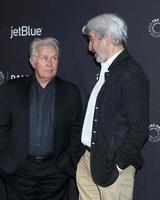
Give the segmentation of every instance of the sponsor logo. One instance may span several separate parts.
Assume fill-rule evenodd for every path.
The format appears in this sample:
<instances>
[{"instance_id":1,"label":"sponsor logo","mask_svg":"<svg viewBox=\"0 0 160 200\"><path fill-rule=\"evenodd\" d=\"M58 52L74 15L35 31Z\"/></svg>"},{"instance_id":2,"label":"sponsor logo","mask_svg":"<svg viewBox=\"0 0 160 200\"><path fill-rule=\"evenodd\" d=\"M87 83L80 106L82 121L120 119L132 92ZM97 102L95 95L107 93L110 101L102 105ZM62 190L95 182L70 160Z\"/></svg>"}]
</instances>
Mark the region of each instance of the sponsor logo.
<instances>
[{"instance_id":1,"label":"sponsor logo","mask_svg":"<svg viewBox=\"0 0 160 200\"><path fill-rule=\"evenodd\" d=\"M159 142L160 140L160 125L156 124L150 124L149 127L150 134L149 137L149 141L155 143Z\"/></svg>"},{"instance_id":2,"label":"sponsor logo","mask_svg":"<svg viewBox=\"0 0 160 200\"><path fill-rule=\"evenodd\" d=\"M9 80L14 79L28 76L30 75L21 75L23 74L19 75L21 74L13 75L15 74L11 74L9 75L8 76L8 80L11 79Z\"/></svg>"},{"instance_id":3,"label":"sponsor logo","mask_svg":"<svg viewBox=\"0 0 160 200\"><path fill-rule=\"evenodd\" d=\"M28 37L37 36L41 36L42 34L42 28L38 27L39 28L34 28L30 26L20 26L16 28L12 26L11 25L10 32L10 39L13 39L13 37L26 37L30 36Z\"/></svg>"},{"instance_id":4,"label":"sponsor logo","mask_svg":"<svg viewBox=\"0 0 160 200\"><path fill-rule=\"evenodd\" d=\"M9 72L3 73L5 72L0 71L0 85L1 85L6 81L18 78L29 76L30 75L18 74L10 74Z\"/></svg>"},{"instance_id":5,"label":"sponsor logo","mask_svg":"<svg viewBox=\"0 0 160 200\"><path fill-rule=\"evenodd\" d=\"M4 78L5 79L4 75L2 71L0 71L0 84L1 86L4 82Z\"/></svg>"},{"instance_id":6,"label":"sponsor logo","mask_svg":"<svg viewBox=\"0 0 160 200\"><path fill-rule=\"evenodd\" d=\"M155 38L160 38L160 19L158 18L156 19L154 19L149 23L148 30L151 36Z\"/></svg>"}]
</instances>

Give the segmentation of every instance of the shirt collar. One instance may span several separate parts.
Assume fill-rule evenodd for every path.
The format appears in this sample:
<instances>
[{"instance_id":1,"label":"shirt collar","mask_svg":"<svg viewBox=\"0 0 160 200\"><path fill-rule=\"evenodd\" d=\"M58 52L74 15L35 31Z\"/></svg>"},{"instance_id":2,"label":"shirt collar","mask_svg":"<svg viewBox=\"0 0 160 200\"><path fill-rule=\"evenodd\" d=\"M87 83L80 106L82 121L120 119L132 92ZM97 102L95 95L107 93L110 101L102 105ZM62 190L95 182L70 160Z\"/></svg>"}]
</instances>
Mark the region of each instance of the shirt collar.
<instances>
[{"instance_id":1,"label":"shirt collar","mask_svg":"<svg viewBox=\"0 0 160 200\"><path fill-rule=\"evenodd\" d=\"M42 88L38 82L35 76L35 74L34 74L31 80L31 86L33 87L38 86L36 87ZM55 78L54 76L46 86L44 89L50 87L51 84L53 86L55 83Z\"/></svg>"}]
</instances>

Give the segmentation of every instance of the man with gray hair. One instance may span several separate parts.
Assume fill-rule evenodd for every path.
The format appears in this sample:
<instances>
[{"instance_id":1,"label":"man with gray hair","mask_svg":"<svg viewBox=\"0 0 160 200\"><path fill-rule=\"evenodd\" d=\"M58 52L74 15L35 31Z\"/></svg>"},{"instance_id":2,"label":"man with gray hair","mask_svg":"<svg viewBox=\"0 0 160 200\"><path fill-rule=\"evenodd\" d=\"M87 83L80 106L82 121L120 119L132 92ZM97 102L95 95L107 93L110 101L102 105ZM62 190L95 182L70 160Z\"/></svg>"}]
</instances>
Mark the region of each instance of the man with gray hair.
<instances>
[{"instance_id":1,"label":"man with gray hair","mask_svg":"<svg viewBox=\"0 0 160 200\"><path fill-rule=\"evenodd\" d=\"M102 14L91 19L82 29L83 34L87 36L89 40L88 48L94 55L97 62L100 63L101 67L99 78L94 87L90 95L83 124L81 140L86 148L85 152L78 164L77 171L77 184L79 191L79 200L131 200L133 196L134 180L136 170L141 169L143 162L141 151L148 138L149 108L149 82L141 67L129 54L126 48L127 44L127 26L123 19L116 15L112 14Z\"/></svg>"},{"instance_id":2,"label":"man with gray hair","mask_svg":"<svg viewBox=\"0 0 160 200\"><path fill-rule=\"evenodd\" d=\"M0 93L3 95L0 105L0 174L7 183L8 196L8 200L69 200L70 183L71 179L75 177L78 158L78 152L80 144L82 104L80 94L78 88L73 84L61 79L56 76L58 68L59 56L59 42L54 38L35 38L30 45L30 62L34 70L33 75L9 81Z\"/></svg>"}]
</instances>

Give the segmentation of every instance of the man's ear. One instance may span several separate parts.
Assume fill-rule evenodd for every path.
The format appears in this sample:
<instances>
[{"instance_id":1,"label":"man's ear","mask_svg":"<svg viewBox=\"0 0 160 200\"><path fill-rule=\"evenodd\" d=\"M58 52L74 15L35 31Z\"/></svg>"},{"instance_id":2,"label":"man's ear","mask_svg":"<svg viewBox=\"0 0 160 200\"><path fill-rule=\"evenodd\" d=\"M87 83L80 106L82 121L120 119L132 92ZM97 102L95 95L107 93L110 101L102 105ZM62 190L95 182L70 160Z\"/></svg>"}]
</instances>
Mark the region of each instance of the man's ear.
<instances>
[{"instance_id":1,"label":"man's ear","mask_svg":"<svg viewBox=\"0 0 160 200\"><path fill-rule=\"evenodd\" d=\"M112 43L111 42L111 38L110 35L106 35L105 37L107 45L108 44Z\"/></svg>"},{"instance_id":2,"label":"man's ear","mask_svg":"<svg viewBox=\"0 0 160 200\"><path fill-rule=\"evenodd\" d=\"M113 44L112 45L112 40L110 35L106 35L105 38L105 44L108 49L110 49Z\"/></svg>"},{"instance_id":3,"label":"man's ear","mask_svg":"<svg viewBox=\"0 0 160 200\"><path fill-rule=\"evenodd\" d=\"M30 57L29 61L32 67L35 68L34 65L35 61L33 57Z\"/></svg>"}]
</instances>

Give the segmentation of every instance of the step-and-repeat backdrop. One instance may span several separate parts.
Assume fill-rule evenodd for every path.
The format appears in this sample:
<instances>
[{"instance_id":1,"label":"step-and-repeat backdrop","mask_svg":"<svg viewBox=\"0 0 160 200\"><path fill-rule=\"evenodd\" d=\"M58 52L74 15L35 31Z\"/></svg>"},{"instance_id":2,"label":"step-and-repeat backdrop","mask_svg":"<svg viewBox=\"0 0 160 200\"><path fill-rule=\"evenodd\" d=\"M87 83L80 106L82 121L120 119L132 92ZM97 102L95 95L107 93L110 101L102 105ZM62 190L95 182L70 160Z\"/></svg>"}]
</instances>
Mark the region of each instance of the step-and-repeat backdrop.
<instances>
[{"instance_id":1,"label":"step-and-repeat backdrop","mask_svg":"<svg viewBox=\"0 0 160 200\"><path fill-rule=\"evenodd\" d=\"M143 169L139 171L136 177L134 196L134 200L160 200L159 182L160 176L160 158L159 154L160 150L160 4L159 0L125 0L121 1L115 0L82 0L78 1L72 0L65 1L59 0L35 0L29 1L16 0L12 1L6 0L1 0L0 7L0 88L7 80L29 75L32 71L28 62L28 47L33 38L51 36L57 38L61 44L61 55L58 75L78 85L81 92L84 104L86 103L89 94L96 79L97 74L99 70L95 64L93 59L87 52L87 43L81 32L83 26L87 20L96 15L103 13L115 13L121 16L128 23L128 48L133 57L143 66L149 78L151 86L150 101L150 137L143 151L144 160L145 160ZM2 180L0 183L0 199L5 200L5 189ZM74 200L77 199L76 190L74 187L73 191L76 196L72 195Z\"/></svg>"}]
</instances>

